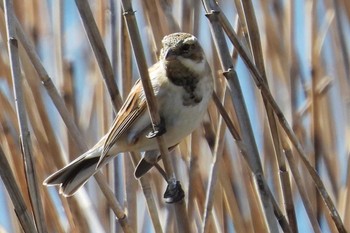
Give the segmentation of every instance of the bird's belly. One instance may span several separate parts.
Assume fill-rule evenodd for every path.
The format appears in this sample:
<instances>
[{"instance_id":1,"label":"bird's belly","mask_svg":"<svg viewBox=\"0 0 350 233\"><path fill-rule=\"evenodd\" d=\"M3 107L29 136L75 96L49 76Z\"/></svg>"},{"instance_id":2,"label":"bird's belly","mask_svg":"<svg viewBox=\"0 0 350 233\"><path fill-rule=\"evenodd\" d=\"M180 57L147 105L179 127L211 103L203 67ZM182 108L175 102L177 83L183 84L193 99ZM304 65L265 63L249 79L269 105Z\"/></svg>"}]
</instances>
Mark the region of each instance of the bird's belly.
<instances>
[{"instance_id":1,"label":"bird's belly","mask_svg":"<svg viewBox=\"0 0 350 233\"><path fill-rule=\"evenodd\" d=\"M201 121L206 110L206 105L199 104L195 106L182 106L178 107L176 104L165 107L161 110L161 114L165 122L166 133L163 135L168 147L178 144L181 140L191 133L193 130L197 128ZM145 132L144 131L144 135L140 136L137 141L133 147L133 150L138 151L145 151L158 149L157 141L155 138L151 139L146 138L146 135L149 131Z\"/></svg>"},{"instance_id":2,"label":"bird's belly","mask_svg":"<svg viewBox=\"0 0 350 233\"><path fill-rule=\"evenodd\" d=\"M208 103L211 97L211 83L209 82L202 83L198 87L203 97L200 102L189 105L185 105L184 101L183 88L179 87L168 88L166 92L161 94L160 102L158 98L160 115L163 119L165 124L166 133L163 135L168 147L173 146L177 144L199 126L207 109ZM137 141L133 146L129 144L128 148L137 151L145 151L158 149L157 139L149 139L145 136L151 131L147 129L138 136Z\"/></svg>"},{"instance_id":3,"label":"bird's belly","mask_svg":"<svg viewBox=\"0 0 350 233\"><path fill-rule=\"evenodd\" d=\"M190 134L193 130L197 128L201 121L206 110L201 109L201 105L199 104L195 106L188 106L180 108L176 111L172 112L173 117L167 117L168 120L165 123L167 132L165 135L165 139L167 143L171 146L178 143L185 137Z\"/></svg>"}]
</instances>

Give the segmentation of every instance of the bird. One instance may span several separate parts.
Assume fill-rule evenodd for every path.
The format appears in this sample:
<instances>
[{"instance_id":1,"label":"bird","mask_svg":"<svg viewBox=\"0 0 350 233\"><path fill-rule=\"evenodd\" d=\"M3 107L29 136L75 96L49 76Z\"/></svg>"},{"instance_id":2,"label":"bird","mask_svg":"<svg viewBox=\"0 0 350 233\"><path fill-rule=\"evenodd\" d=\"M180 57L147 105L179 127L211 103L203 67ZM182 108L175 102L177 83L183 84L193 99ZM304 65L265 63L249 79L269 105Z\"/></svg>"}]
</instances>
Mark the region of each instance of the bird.
<instances>
[{"instance_id":1,"label":"bird","mask_svg":"<svg viewBox=\"0 0 350 233\"><path fill-rule=\"evenodd\" d=\"M203 50L197 38L191 34L182 32L176 32L165 36L162 40L162 46L158 62L151 66L148 70L153 90L157 101L161 123L158 128L158 132L153 131L152 123L148 112L145 94L140 79L136 81L128 96L116 116L108 132L90 149L68 164L45 179L43 184L47 186L59 186L59 193L65 196L72 196L82 186L102 167L122 152L144 152L143 157L135 169L135 177L138 178L145 174L161 158L156 138L160 133L164 137L167 147L171 150L177 146L183 139L194 131L200 124L207 111L214 87L211 69Z\"/></svg>"}]
</instances>

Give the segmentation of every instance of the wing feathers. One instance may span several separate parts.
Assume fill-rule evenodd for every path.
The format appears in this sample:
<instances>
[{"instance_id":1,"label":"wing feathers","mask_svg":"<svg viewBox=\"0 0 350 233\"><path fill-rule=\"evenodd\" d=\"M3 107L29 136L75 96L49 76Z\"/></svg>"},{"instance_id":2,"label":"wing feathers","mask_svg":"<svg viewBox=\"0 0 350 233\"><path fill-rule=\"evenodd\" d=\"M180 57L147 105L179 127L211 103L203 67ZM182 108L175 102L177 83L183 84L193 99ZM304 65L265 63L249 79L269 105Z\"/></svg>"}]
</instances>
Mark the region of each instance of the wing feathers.
<instances>
[{"instance_id":1,"label":"wing feathers","mask_svg":"<svg viewBox=\"0 0 350 233\"><path fill-rule=\"evenodd\" d=\"M102 154L98 163L97 166L98 169L103 162L108 156L109 151L120 137L125 133L142 114L146 109L146 103L145 99L141 97L143 89L142 90L142 85L139 79L135 84L129 95L126 100L119 112L110 130L107 134L106 140L104 141Z\"/></svg>"},{"instance_id":2,"label":"wing feathers","mask_svg":"<svg viewBox=\"0 0 350 233\"><path fill-rule=\"evenodd\" d=\"M101 165L103 160L108 157L108 152L118 140L129 128L135 124L135 121L138 121L140 117L144 114L147 109L147 105L144 93L142 84L140 78L135 84L125 102L119 112L110 130L107 134L106 139L103 145L103 151L99 162L97 168ZM159 72L158 66L162 64L157 63L149 69L151 80L155 95L159 94L160 84L161 81L160 78L162 76ZM144 125L143 128L149 127L148 125Z\"/></svg>"}]
</instances>

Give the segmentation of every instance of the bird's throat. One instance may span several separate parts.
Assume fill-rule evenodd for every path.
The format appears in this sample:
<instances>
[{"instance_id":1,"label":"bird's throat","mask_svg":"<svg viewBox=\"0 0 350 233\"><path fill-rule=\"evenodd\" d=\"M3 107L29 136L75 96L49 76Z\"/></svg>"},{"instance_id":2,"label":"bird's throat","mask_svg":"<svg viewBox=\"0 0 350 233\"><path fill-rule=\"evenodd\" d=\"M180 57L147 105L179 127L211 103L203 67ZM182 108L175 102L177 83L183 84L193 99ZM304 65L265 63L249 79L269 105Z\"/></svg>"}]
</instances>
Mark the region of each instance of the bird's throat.
<instances>
[{"instance_id":1,"label":"bird's throat","mask_svg":"<svg viewBox=\"0 0 350 233\"><path fill-rule=\"evenodd\" d=\"M192 106L196 105L201 102L202 98L202 96L197 93L196 90L197 85L199 81L199 79L198 75L194 74L190 69L185 66L180 63L182 62L173 62L169 64L166 67L167 76L172 83L177 86L181 86L185 90L185 94L183 96L183 105L186 106Z\"/></svg>"}]
</instances>

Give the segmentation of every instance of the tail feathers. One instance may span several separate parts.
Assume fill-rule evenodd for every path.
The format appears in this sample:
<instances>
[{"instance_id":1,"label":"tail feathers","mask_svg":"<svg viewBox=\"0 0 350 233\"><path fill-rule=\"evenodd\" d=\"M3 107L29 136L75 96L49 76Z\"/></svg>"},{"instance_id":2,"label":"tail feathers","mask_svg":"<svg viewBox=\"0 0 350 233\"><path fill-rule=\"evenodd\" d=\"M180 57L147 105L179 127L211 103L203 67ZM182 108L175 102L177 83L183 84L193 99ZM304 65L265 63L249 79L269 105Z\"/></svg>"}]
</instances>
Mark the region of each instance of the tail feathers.
<instances>
[{"instance_id":1,"label":"tail feathers","mask_svg":"<svg viewBox=\"0 0 350 233\"><path fill-rule=\"evenodd\" d=\"M150 163L143 158L142 158L136 167L134 174L135 178L139 179L140 178L145 174L152 168L153 168L154 164Z\"/></svg>"},{"instance_id":2,"label":"tail feathers","mask_svg":"<svg viewBox=\"0 0 350 233\"><path fill-rule=\"evenodd\" d=\"M56 172L47 178L43 183L48 186L53 185L60 185L60 193L66 196L70 196L74 194L79 188L87 182L87 180L97 172L96 167L100 157L93 157L84 155L69 164L65 167Z\"/></svg>"},{"instance_id":3,"label":"tail feathers","mask_svg":"<svg viewBox=\"0 0 350 233\"><path fill-rule=\"evenodd\" d=\"M134 174L135 178L139 179L140 178L144 175L150 170L151 170L158 161L160 161L161 157L162 156L158 156L156 160L152 162L147 161L145 158L142 158L137 165L135 169L135 170Z\"/></svg>"}]
</instances>

